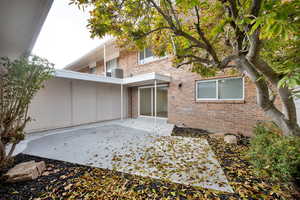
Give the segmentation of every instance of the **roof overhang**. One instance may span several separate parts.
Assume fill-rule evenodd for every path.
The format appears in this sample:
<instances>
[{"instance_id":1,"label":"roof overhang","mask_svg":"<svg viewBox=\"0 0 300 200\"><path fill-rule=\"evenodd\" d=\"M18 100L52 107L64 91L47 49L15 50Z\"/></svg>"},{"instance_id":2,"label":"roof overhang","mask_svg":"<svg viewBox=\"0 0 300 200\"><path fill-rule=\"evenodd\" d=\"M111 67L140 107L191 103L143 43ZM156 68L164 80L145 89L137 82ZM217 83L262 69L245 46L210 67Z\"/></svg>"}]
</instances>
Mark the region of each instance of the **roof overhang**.
<instances>
[{"instance_id":1,"label":"roof overhang","mask_svg":"<svg viewBox=\"0 0 300 200\"><path fill-rule=\"evenodd\" d=\"M9 57L13 59L17 58L21 56L26 56L30 54L33 47L38 36L42 26L47 16L53 2L53 0L1 0L0 13L0 57L5 56Z\"/></svg>"},{"instance_id":2,"label":"roof overhang","mask_svg":"<svg viewBox=\"0 0 300 200\"><path fill-rule=\"evenodd\" d=\"M93 49L86 54L81 57L73 62L67 65L64 69L69 70L79 70L88 66L91 62L95 62L99 61L104 60L104 47L106 46L113 45L113 44L115 41L115 39L107 39L109 40L104 40L102 44L101 44L97 47ZM110 52L106 52L106 54L108 53Z\"/></svg>"},{"instance_id":3,"label":"roof overhang","mask_svg":"<svg viewBox=\"0 0 300 200\"><path fill-rule=\"evenodd\" d=\"M124 85L134 87L132 86L150 85L154 84L155 80L157 84L169 83L171 81L171 77L169 76L159 74L152 72L154 73L150 73L138 75L126 78L125 78L123 83Z\"/></svg>"},{"instance_id":4,"label":"roof overhang","mask_svg":"<svg viewBox=\"0 0 300 200\"><path fill-rule=\"evenodd\" d=\"M171 77L169 76L159 74L155 73L150 73L138 75L122 79L118 78L108 77L90 74L71 71L69 70L56 70L54 74L55 77L62 78L79 80L90 81L94 82L112 84L123 85L129 87L139 86L146 85L152 85L156 81L157 84L169 83L171 81Z\"/></svg>"},{"instance_id":5,"label":"roof overhang","mask_svg":"<svg viewBox=\"0 0 300 200\"><path fill-rule=\"evenodd\" d=\"M72 79L79 80L89 81L103 83L113 84L117 84L121 85L123 83L123 79L108 77L96 75L84 73L76 72L68 70L56 70L54 76L60 78Z\"/></svg>"}]
</instances>

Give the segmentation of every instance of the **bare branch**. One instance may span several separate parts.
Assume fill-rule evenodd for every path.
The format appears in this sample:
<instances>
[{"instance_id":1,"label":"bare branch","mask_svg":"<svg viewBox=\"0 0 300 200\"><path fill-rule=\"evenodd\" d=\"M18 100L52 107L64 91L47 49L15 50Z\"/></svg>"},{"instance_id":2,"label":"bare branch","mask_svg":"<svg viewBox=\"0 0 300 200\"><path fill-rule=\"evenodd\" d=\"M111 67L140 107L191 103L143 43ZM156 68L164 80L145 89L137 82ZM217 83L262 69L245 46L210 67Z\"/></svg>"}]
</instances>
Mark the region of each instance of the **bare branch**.
<instances>
[{"instance_id":1,"label":"bare branch","mask_svg":"<svg viewBox=\"0 0 300 200\"><path fill-rule=\"evenodd\" d=\"M208 64L212 64L215 63L211 60L204 58L199 57L194 55L188 54L186 55L179 55L176 57L181 58L192 58L196 61L202 63Z\"/></svg>"},{"instance_id":2,"label":"bare branch","mask_svg":"<svg viewBox=\"0 0 300 200\"><path fill-rule=\"evenodd\" d=\"M166 29L172 29L169 27L160 27L155 29L154 29L145 33L144 32L142 36L141 34L141 38L145 37L151 34L151 33L155 33L154 32Z\"/></svg>"},{"instance_id":3,"label":"bare branch","mask_svg":"<svg viewBox=\"0 0 300 200\"><path fill-rule=\"evenodd\" d=\"M164 18L168 23L170 27L172 27L176 28L175 24L173 22L172 18L165 13L164 12L156 3L154 0L148 0L153 6Z\"/></svg>"},{"instance_id":4,"label":"bare branch","mask_svg":"<svg viewBox=\"0 0 300 200\"><path fill-rule=\"evenodd\" d=\"M230 5L228 9L227 8L230 17L231 17L235 20L232 20L230 22L231 27L235 30L235 34L237 39L237 49L236 47L237 52L241 51L242 49L242 47L243 41L246 35L244 31L240 30L240 28L236 25L235 21L239 16L238 15L238 11L236 3L236 0L229 0Z\"/></svg>"},{"instance_id":5,"label":"bare branch","mask_svg":"<svg viewBox=\"0 0 300 200\"><path fill-rule=\"evenodd\" d=\"M174 34L178 36L182 36L191 41L200 48L207 50L207 46L203 43L194 37L187 33L181 30L176 30L175 32L174 30Z\"/></svg>"},{"instance_id":6,"label":"bare branch","mask_svg":"<svg viewBox=\"0 0 300 200\"><path fill-rule=\"evenodd\" d=\"M197 6L195 6L195 10L197 18L197 23L195 23L195 25L197 32L200 37L204 42L205 43L207 48L206 49L208 52L212 57L217 64L219 62L219 60L215 51L213 47L206 37L205 37L204 33L201 29L200 25L200 21L199 10Z\"/></svg>"},{"instance_id":7,"label":"bare branch","mask_svg":"<svg viewBox=\"0 0 300 200\"><path fill-rule=\"evenodd\" d=\"M191 61L184 62L177 65L176 64L176 68L179 68L184 65L188 65L193 63L197 61L195 60L189 60Z\"/></svg>"},{"instance_id":8,"label":"bare branch","mask_svg":"<svg viewBox=\"0 0 300 200\"><path fill-rule=\"evenodd\" d=\"M181 25L179 20L176 14L172 4L172 1L168 0L166 0L168 3L170 7L171 12L179 28L180 29L181 29Z\"/></svg>"},{"instance_id":9,"label":"bare branch","mask_svg":"<svg viewBox=\"0 0 300 200\"><path fill-rule=\"evenodd\" d=\"M259 53L260 48L260 44L261 42L259 38L260 30L260 28L259 28L254 31L254 32L249 38L250 45L249 50L247 57L249 60L253 62L253 60L255 60ZM252 2L251 9L250 13L253 19L259 15L259 13L261 6L262 0L253 0ZM250 26L246 28L249 30L250 30L252 25L249 25Z\"/></svg>"}]
</instances>

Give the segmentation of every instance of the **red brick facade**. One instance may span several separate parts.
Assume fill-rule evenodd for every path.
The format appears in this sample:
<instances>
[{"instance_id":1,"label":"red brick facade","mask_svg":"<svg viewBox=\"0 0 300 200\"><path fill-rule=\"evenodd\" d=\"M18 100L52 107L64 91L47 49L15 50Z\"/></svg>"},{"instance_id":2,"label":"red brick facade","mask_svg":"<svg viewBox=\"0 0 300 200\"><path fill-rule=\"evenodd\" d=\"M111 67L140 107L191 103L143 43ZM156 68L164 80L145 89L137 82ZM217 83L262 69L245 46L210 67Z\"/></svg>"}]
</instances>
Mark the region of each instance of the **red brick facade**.
<instances>
[{"instance_id":1,"label":"red brick facade","mask_svg":"<svg viewBox=\"0 0 300 200\"><path fill-rule=\"evenodd\" d=\"M125 77L133 75L155 72L165 75L169 75L172 79L169 85L168 94L168 121L171 123L180 125L184 124L188 127L199 128L205 129L213 132L224 133L228 132L235 133L240 133L251 136L253 127L257 121L266 119L262 111L256 104L256 92L255 85L245 78L245 96L244 101L228 101L200 102L196 101L195 90L196 80L201 80L201 77L197 74L191 72L187 69L177 69L172 66L170 59L166 58L149 63L141 65L138 64L138 54L135 52L121 52L119 59L119 66L123 68ZM131 117L138 117L138 89L136 87L130 89L131 93ZM179 83L181 83L182 87L178 87Z\"/></svg>"}]
</instances>

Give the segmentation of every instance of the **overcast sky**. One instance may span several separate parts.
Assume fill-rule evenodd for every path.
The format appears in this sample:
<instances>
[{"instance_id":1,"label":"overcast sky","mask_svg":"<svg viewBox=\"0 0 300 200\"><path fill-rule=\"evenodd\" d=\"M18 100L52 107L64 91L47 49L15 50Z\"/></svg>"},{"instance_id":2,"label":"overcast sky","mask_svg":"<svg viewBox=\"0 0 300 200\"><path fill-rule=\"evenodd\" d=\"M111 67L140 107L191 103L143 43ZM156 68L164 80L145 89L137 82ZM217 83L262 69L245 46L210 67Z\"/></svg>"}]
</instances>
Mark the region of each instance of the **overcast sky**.
<instances>
[{"instance_id":1,"label":"overcast sky","mask_svg":"<svg viewBox=\"0 0 300 200\"><path fill-rule=\"evenodd\" d=\"M89 31L86 26L88 17L88 12L80 10L74 5L68 5L69 0L54 0L53 4L46 19L32 52L34 54L46 58L51 62L55 64L55 68L63 68L68 64L82 56L94 48L101 44L101 39L91 39Z\"/></svg>"}]
</instances>

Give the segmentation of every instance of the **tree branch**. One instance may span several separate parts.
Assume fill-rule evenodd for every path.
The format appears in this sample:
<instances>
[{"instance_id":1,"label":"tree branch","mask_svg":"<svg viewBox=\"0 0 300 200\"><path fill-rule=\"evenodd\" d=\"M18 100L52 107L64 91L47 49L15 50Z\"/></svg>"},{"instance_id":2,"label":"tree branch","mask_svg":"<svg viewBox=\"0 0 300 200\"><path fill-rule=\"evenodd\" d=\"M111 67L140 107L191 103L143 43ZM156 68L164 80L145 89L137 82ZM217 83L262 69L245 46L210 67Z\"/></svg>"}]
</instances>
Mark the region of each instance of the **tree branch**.
<instances>
[{"instance_id":1,"label":"tree branch","mask_svg":"<svg viewBox=\"0 0 300 200\"><path fill-rule=\"evenodd\" d=\"M141 38L144 37L148 36L148 35L157 31L163 30L166 29L172 29L169 27L160 27L155 29L154 29L145 33L144 32L142 36L141 34Z\"/></svg>"},{"instance_id":2,"label":"tree branch","mask_svg":"<svg viewBox=\"0 0 300 200\"><path fill-rule=\"evenodd\" d=\"M195 61L207 64L213 64L214 62L208 59L199 57L194 55L188 54L186 55L179 55L176 57L181 58L193 58Z\"/></svg>"},{"instance_id":3,"label":"tree branch","mask_svg":"<svg viewBox=\"0 0 300 200\"><path fill-rule=\"evenodd\" d=\"M271 82L274 87L277 87L277 85L280 79L279 74L274 71L264 60L260 59L253 59L255 60L251 61L260 72Z\"/></svg>"},{"instance_id":4,"label":"tree branch","mask_svg":"<svg viewBox=\"0 0 300 200\"><path fill-rule=\"evenodd\" d=\"M172 27L176 28L175 24L173 22L172 18L165 13L164 12L155 2L154 0L148 0L153 6L164 18L168 23L170 27Z\"/></svg>"},{"instance_id":5,"label":"tree branch","mask_svg":"<svg viewBox=\"0 0 300 200\"><path fill-rule=\"evenodd\" d=\"M260 47L261 42L259 38L260 31L259 28L258 29L254 31L254 32L249 38L250 46L249 50L247 54L247 58L252 62L254 62L258 55L259 55Z\"/></svg>"},{"instance_id":6,"label":"tree branch","mask_svg":"<svg viewBox=\"0 0 300 200\"><path fill-rule=\"evenodd\" d=\"M268 86L266 82L255 68L245 57L241 57L238 61L239 67L240 71L245 71L252 81L256 85L257 91L257 102L259 106L263 109L265 113L273 119L276 123L278 125L282 128L286 136L287 135L291 135L294 128L298 129L299 128L296 123L296 125L290 123L291 121L286 118L284 114L277 109L274 104L271 100L268 89Z\"/></svg>"},{"instance_id":7,"label":"tree branch","mask_svg":"<svg viewBox=\"0 0 300 200\"><path fill-rule=\"evenodd\" d=\"M197 23L195 23L195 25L197 32L200 37L204 42L207 48L206 49L216 63L219 63L219 60L215 51L213 47L210 42L209 42L205 36L203 31L201 29L200 25L200 21L199 10L197 6L194 6L197 18Z\"/></svg>"},{"instance_id":8,"label":"tree branch","mask_svg":"<svg viewBox=\"0 0 300 200\"><path fill-rule=\"evenodd\" d=\"M238 55L232 55L225 57L222 61L218 66L218 68L222 69L227 68L229 67L229 66L228 64L236 59L240 58L239 57ZM230 66L230 68L231 67L233 66Z\"/></svg>"},{"instance_id":9,"label":"tree branch","mask_svg":"<svg viewBox=\"0 0 300 200\"><path fill-rule=\"evenodd\" d=\"M262 0L252 0L251 10L250 12L252 16L256 17L260 14L259 13L261 6Z\"/></svg>"},{"instance_id":10,"label":"tree branch","mask_svg":"<svg viewBox=\"0 0 300 200\"><path fill-rule=\"evenodd\" d=\"M260 28L257 28L254 32L249 38L250 46L249 51L247 56L250 61L253 62L256 58L259 53L260 48L260 44L261 42L259 38L260 30ZM252 0L252 3L250 11L251 17L252 18L258 17L261 6L262 0ZM250 26L246 28L249 30L251 29L252 25L248 25Z\"/></svg>"},{"instance_id":11,"label":"tree branch","mask_svg":"<svg viewBox=\"0 0 300 200\"><path fill-rule=\"evenodd\" d=\"M235 19L230 21L231 28L232 27L235 31L235 35L237 39L237 46L236 50L238 53L243 50L242 49L243 41L246 35L244 31L240 30L240 28L236 25L235 20L238 19L238 11L236 3L236 0L229 0L230 5L228 9L228 13L231 18Z\"/></svg>"},{"instance_id":12,"label":"tree branch","mask_svg":"<svg viewBox=\"0 0 300 200\"><path fill-rule=\"evenodd\" d=\"M166 0L168 3L170 7L170 9L175 20L179 28L180 29L181 29L181 25L179 20L172 5L172 2L170 0Z\"/></svg>"},{"instance_id":13,"label":"tree branch","mask_svg":"<svg viewBox=\"0 0 300 200\"><path fill-rule=\"evenodd\" d=\"M184 62L177 65L176 64L176 68L180 68L181 66L191 64L198 61L194 60L189 60L191 61Z\"/></svg>"}]
</instances>

